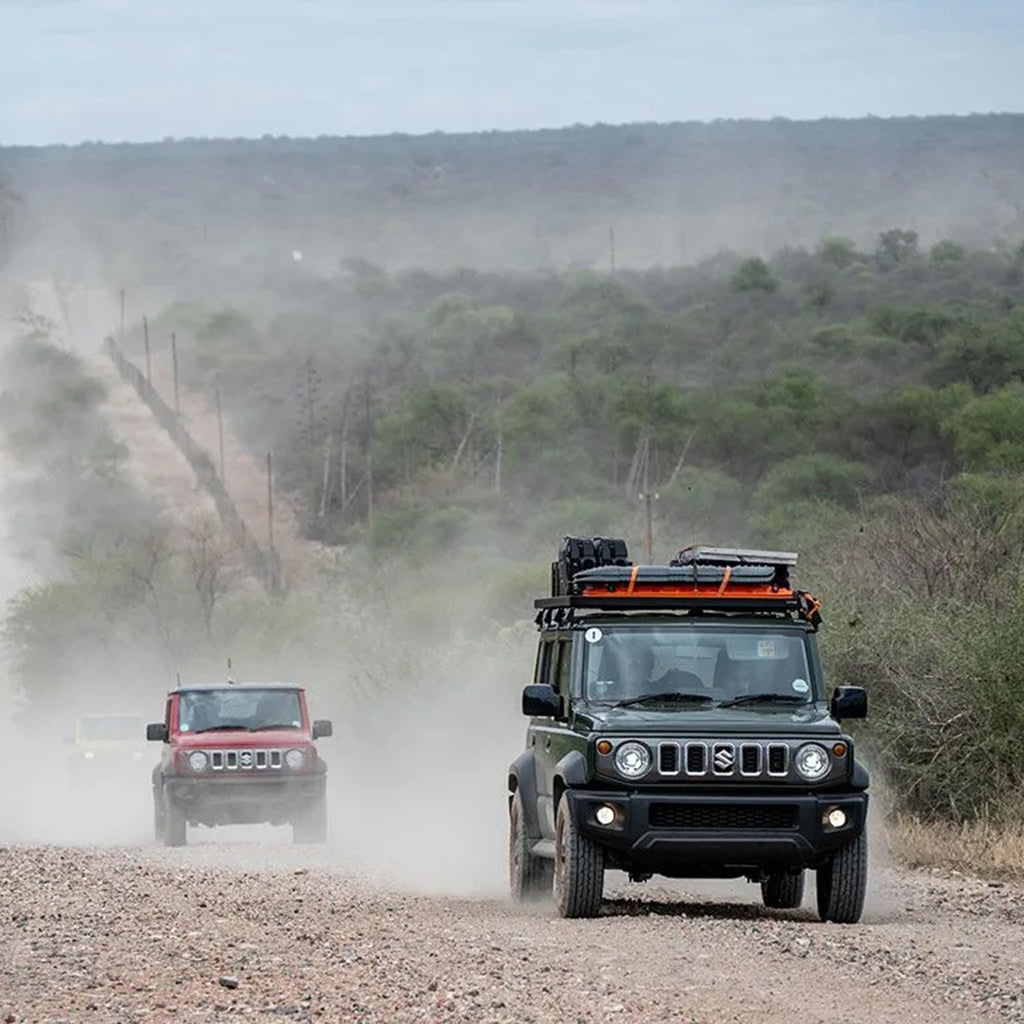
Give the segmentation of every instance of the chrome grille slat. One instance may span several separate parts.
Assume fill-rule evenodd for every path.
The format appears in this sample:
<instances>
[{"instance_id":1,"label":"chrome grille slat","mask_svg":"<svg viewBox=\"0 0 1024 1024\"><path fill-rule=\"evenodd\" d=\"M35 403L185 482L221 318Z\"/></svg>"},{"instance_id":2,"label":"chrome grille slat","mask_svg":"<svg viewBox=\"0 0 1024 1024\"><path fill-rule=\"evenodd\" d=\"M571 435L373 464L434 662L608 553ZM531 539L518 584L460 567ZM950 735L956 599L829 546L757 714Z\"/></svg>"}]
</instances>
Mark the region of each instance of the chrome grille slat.
<instances>
[{"instance_id":1,"label":"chrome grille slat","mask_svg":"<svg viewBox=\"0 0 1024 1024\"><path fill-rule=\"evenodd\" d=\"M685 768L687 776L700 776L705 774L707 770L707 745L702 742L691 742L686 744L686 763Z\"/></svg>"},{"instance_id":2,"label":"chrome grille slat","mask_svg":"<svg viewBox=\"0 0 1024 1024\"><path fill-rule=\"evenodd\" d=\"M680 745L673 741L659 743L658 752L658 766L659 774L666 776L677 776L680 772Z\"/></svg>"}]
</instances>

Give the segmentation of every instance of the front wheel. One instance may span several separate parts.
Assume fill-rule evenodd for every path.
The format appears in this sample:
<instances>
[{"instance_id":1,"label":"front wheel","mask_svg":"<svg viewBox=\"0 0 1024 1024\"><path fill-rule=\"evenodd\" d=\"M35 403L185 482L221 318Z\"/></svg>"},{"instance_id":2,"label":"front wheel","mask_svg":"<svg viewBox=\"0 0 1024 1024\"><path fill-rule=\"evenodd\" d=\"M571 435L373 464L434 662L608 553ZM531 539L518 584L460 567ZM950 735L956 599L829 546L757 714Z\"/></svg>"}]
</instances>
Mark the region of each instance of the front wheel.
<instances>
[{"instance_id":1,"label":"front wheel","mask_svg":"<svg viewBox=\"0 0 1024 1024\"><path fill-rule=\"evenodd\" d=\"M828 863L818 868L816 874L816 889L818 913L821 920L839 923L855 923L861 918L867 885L867 868L868 860L866 831L862 831L856 839L836 851Z\"/></svg>"},{"instance_id":2,"label":"front wheel","mask_svg":"<svg viewBox=\"0 0 1024 1024\"><path fill-rule=\"evenodd\" d=\"M327 841L327 809L325 797L320 797L317 801L304 811L301 816L292 823L293 843L298 844L321 844Z\"/></svg>"},{"instance_id":3,"label":"front wheel","mask_svg":"<svg viewBox=\"0 0 1024 1024\"><path fill-rule=\"evenodd\" d=\"M531 840L525 825L525 810L521 794L518 790L513 793L510 806L509 835L509 880L511 896L518 902L529 902L552 892L553 865L551 861L533 854Z\"/></svg>"},{"instance_id":4,"label":"front wheel","mask_svg":"<svg viewBox=\"0 0 1024 1024\"><path fill-rule=\"evenodd\" d=\"M178 847L185 846L187 842L187 820L183 809L172 800L168 798L165 802L163 817L163 842L166 847Z\"/></svg>"},{"instance_id":5,"label":"front wheel","mask_svg":"<svg viewBox=\"0 0 1024 1024\"><path fill-rule=\"evenodd\" d=\"M556 820L554 887L555 904L561 917L568 918L596 917L600 910L603 895L604 851L599 845L580 831L571 813L568 796L559 802Z\"/></svg>"},{"instance_id":6,"label":"front wheel","mask_svg":"<svg viewBox=\"0 0 1024 1024\"><path fill-rule=\"evenodd\" d=\"M792 909L800 907L803 899L805 878L803 869L795 874L782 873L778 874L771 874L761 881L762 900L766 908L777 909Z\"/></svg>"}]
</instances>

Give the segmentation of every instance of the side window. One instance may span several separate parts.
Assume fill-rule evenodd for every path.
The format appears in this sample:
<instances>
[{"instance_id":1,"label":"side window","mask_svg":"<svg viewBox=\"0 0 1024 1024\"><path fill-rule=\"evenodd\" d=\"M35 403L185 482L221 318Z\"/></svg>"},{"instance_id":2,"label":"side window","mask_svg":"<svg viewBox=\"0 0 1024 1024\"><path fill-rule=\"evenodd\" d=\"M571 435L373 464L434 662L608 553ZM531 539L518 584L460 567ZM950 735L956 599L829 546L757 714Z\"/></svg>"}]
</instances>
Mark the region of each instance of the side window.
<instances>
[{"instance_id":1,"label":"side window","mask_svg":"<svg viewBox=\"0 0 1024 1024\"><path fill-rule=\"evenodd\" d=\"M548 674L552 653L553 645L551 641L542 640L538 646L538 650L535 670L534 683L540 685L549 682Z\"/></svg>"},{"instance_id":2,"label":"side window","mask_svg":"<svg viewBox=\"0 0 1024 1024\"><path fill-rule=\"evenodd\" d=\"M563 640L555 645L557 652L557 666L553 674L552 685L556 691L563 697L568 697L570 692L572 643L568 640Z\"/></svg>"}]
</instances>

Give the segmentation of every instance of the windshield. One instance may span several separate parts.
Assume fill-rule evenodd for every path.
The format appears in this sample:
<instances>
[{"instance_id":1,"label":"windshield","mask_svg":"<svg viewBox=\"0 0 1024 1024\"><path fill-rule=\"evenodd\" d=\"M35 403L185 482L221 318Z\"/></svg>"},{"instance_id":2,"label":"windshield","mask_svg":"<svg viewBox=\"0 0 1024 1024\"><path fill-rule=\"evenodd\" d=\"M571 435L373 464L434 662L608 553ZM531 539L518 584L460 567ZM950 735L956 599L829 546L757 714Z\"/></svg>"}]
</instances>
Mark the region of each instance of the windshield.
<instances>
[{"instance_id":1,"label":"windshield","mask_svg":"<svg viewBox=\"0 0 1024 1024\"><path fill-rule=\"evenodd\" d=\"M91 741L134 741L143 742L145 737L145 724L143 718L136 716L111 715L107 716L87 716L78 720L78 736L80 740Z\"/></svg>"},{"instance_id":2,"label":"windshield","mask_svg":"<svg viewBox=\"0 0 1024 1024\"><path fill-rule=\"evenodd\" d=\"M723 702L770 703L770 695L778 695L788 703L808 702L814 698L803 633L797 630L732 629L720 631L675 624L622 627L591 626L583 632L584 666L584 696L590 700L639 703L647 696L653 704L659 694L679 707L681 693L704 699L709 706ZM690 702L699 707L700 699Z\"/></svg>"},{"instance_id":3,"label":"windshield","mask_svg":"<svg viewBox=\"0 0 1024 1024\"><path fill-rule=\"evenodd\" d=\"M179 729L183 732L199 732L225 728L255 730L277 727L284 728L302 728L302 718L298 690L247 688L243 689L217 689L182 692L179 698Z\"/></svg>"}]
</instances>

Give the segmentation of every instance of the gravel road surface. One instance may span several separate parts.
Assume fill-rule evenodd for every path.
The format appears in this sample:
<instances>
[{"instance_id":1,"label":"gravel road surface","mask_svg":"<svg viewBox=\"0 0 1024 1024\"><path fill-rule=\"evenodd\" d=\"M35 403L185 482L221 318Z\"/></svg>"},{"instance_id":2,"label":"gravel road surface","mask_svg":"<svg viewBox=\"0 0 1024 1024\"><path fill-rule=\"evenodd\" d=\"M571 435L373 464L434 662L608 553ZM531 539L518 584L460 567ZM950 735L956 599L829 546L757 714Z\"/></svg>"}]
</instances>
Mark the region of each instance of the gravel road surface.
<instances>
[{"instance_id":1,"label":"gravel road surface","mask_svg":"<svg viewBox=\"0 0 1024 1024\"><path fill-rule=\"evenodd\" d=\"M499 898L468 899L425 894L344 868L342 851L333 847L293 847L282 841L225 840L212 831L188 848L15 846L0 847L0 871L4 892L0 930L0 1022L272 1021L403 1022L783 1022L911 1022L1024 1021L1024 888L958 877L877 869L865 922L854 926L821 924L809 909L772 913L759 907L755 887L737 883L629 883L610 875L605 911L598 920L561 921L545 906L524 909Z\"/></svg>"}]
</instances>

